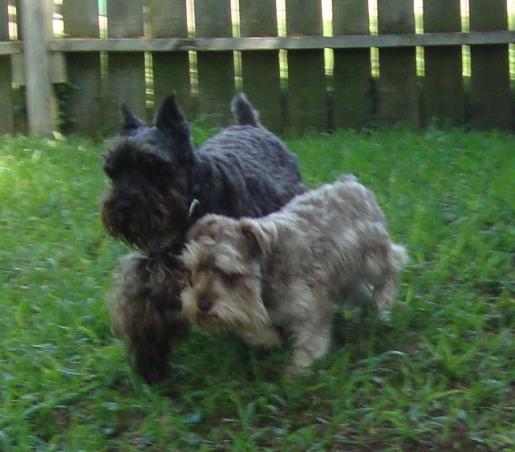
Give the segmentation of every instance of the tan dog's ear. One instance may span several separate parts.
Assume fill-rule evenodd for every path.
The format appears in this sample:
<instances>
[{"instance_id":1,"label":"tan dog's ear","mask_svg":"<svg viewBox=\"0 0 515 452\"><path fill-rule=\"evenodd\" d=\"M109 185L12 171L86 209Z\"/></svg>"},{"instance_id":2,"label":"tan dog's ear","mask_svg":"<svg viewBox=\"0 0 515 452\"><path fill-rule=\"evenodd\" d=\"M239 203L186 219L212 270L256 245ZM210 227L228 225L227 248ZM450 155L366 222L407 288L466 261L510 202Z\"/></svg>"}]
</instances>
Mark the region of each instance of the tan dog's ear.
<instances>
[{"instance_id":1,"label":"tan dog's ear","mask_svg":"<svg viewBox=\"0 0 515 452\"><path fill-rule=\"evenodd\" d=\"M241 232L245 239L249 247L251 254L261 256L271 251L273 241L275 237L275 229L272 224L268 225L264 225L263 222L257 221L250 219L242 219L240 222L240 226Z\"/></svg>"}]
</instances>

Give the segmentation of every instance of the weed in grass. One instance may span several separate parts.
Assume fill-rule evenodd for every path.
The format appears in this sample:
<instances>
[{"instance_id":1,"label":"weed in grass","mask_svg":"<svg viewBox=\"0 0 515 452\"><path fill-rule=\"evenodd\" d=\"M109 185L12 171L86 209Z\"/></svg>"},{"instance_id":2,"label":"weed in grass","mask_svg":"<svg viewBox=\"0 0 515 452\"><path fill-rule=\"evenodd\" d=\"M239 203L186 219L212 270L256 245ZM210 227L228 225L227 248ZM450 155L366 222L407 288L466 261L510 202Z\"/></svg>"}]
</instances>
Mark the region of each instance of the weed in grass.
<instances>
[{"instance_id":1,"label":"weed in grass","mask_svg":"<svg viewBox=\"0 0 515 452\"><path fill-rule=\"evenodd\" d=\"M191 449L210 450L217 448L248 450L264 448L298 450L390 448L411 450L483 448L497 450L514 448L515 322L513 254L515 247L513 224L515 210L513 174L515 137L507 135L431 130L417 134L405 131L351 132L287 139L289 145L299 155L305 180L313 187L332 180L342 172L353 172L376 193L390 223L392 238L407 245L413 260L401 278L398 299L390 327L356 311L341 310L335 323L333 351L310 374L291 381L280 376L290 351L268 352L250 349L230 335L211 336L195 330L174 357L172 378L151 389L130 371L122 344L111 337L103 300L118 259L127 249L107 238L100 225L98 207L105 185L99 158L100 147L86 140L68 139L59 141L0 137L0 282L2 290L0 301L0 449L9 450ZM194 126L197 141L211 133Z\"/></svg>"}]
</instances>

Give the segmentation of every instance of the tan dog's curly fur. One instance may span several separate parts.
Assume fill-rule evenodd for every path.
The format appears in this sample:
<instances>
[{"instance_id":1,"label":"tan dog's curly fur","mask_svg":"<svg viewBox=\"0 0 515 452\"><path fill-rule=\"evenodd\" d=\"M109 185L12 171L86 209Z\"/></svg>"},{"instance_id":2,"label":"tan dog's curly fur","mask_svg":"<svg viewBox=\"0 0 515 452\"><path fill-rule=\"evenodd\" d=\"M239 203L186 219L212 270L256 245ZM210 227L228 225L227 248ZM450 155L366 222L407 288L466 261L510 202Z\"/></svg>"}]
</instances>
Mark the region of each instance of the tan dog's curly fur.
<instances>
[{"instance_id":1,"label":"tan dog's curly fur","mask_svg":"<svg viewBox=\"0 0 515 452\"><path fill-rule=\"evenodd\" d=\"M281 344L281 329L293 339L294 351L290 372L295 373L311 365L314 360L323 357L329 348L333 301L342 298L342 294L355 292L357 288L369 288L380 311L385 313L392 302L395 288L395 276L406 264L407 254L404 248L391 242L386 227L386 221L373 193L360 184L354 176L345 176L338 181L297 197L278 212L257 220L249 219L234 220L223 216L209 215L200 220L188 233L190 242L183 256L184 264L191 273L190 283L182 294L184 313L191 321L207 329L230 329L241 335L249 344L269 346Z\"/></svg>"}]
</instances>

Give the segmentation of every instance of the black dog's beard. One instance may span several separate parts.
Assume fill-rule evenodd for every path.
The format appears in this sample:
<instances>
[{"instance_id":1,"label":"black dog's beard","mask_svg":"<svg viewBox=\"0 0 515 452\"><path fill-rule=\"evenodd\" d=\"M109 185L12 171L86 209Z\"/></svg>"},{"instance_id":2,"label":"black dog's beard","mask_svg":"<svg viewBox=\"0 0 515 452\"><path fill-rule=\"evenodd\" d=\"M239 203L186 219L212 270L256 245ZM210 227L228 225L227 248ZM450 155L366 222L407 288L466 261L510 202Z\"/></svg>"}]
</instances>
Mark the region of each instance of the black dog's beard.
<instances>
[{"instance_id":1,"label":"black dog's beard","mask_svg":"<svg viewBox=\"0 0 515 452\"><path fill-rule=\"evenodd\" d=\"M189 324L182 315L181 308L180 292L185 283L186 271L179 260L173 256L166 255L150 258L144 254L136 252L128 255L123 259L112 291L108 302L114 334L126 339L133 367L150 383L158 381L167 376L168 370L167 357L173 344L184 338L189 330Z\"/></svg>"},{"instance_id":2,"label":"black dog's beard","mask_svg":"<svg viewBox=\"0 0 515 452\"><path fill-rule=\"evenodd\" d=\"M161 199L143 200L126 212L120 212L115 206L117 201L115 196L109 196L104 202L102 210L102 220L107 231L113 237L121 240L131 247L136 247L143 251L151 252L168 245L179 235L184 227L184 220L187 216L187 208L177 206L172 213Z\"/></svg>"}]
</instances>

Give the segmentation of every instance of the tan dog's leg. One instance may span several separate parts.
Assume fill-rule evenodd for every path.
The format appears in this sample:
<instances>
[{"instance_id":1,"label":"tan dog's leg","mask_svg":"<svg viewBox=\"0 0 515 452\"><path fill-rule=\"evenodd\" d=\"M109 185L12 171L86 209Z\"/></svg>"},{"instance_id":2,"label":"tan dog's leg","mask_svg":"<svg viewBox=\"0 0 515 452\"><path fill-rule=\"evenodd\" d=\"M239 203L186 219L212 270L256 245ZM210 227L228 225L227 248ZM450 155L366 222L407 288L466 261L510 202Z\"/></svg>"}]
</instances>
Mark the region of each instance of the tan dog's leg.
<instances>
[{"instance_id":1,"label":"tan dog's leg","mask_svg":"<svg viewBox=\"0 0 515 452\"><path fill-rule=\"evenodd\" d=\"M326 355L329 349L331 336L331 324L332 320L331 309L331 303L326 290L322 288L310 289L306 288L301 305L305 317L297 323L293 325L292 329L294 344L293 358L288 370L288 375L294 375L310 367L314 361L321 358Z\"/></svg>"},{"instance_id":2,"label":"tan dog's leg","mask_svg":"<svg viewBox=\"0 0 515 452\"><path fill-rule=\"evenodd\" d=\"M283 343L279 332L277 328L271 326L253 333L249 332L239 332L239 334L246 343L253 346L261 346L267 348L279 347Z\"/></svg>"}]
</instances>

